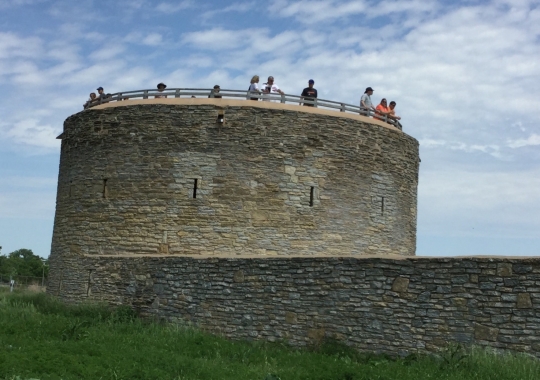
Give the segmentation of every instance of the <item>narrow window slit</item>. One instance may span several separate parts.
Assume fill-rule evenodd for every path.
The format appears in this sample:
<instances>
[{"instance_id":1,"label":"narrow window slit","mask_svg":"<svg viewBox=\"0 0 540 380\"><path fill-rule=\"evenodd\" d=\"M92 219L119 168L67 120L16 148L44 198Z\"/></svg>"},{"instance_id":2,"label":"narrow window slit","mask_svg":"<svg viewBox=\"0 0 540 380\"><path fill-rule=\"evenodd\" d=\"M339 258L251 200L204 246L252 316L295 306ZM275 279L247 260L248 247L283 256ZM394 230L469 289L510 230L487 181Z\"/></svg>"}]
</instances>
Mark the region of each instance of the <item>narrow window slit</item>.
<instances>
[{"instance_id":1,"label":"narrow window slit","mask_svg":"<svg viewBox=\"0 0 540 380\"><path fill-rule=\"evenodd\" d=\"M314 203L314 186L311 186L310 191L310 199L309 206L312 207L313 207Z\"/></svg>"},{"instance_id":2,"label":"narrow window slit","mask_svg":"<svg viewBox=\"0 0 540 380\"><path fill-rule=\"evenodd\" d=\"M216 123L219 124L223 124L224 122L224 115L223 113L219 113L217 117Z\"/></svg>"},{"instance_id":3,"label":"narrow window slit","mask_svg":"<svg viewBox=\"0 0 540 380\"><path fill-rule=\"evenodd\" d=\"M103 184L102 197L106 199L108 195L107 183L108 179L103 179Z\"/></svg>"},{"instance_id":4,"label":"narrow window slit","mask_svg":"<svg viewBox=\"0 0 540 380\"><path fill-rule=\"evenodd\" d=\"M87 289L86 296L88 297L90 294L91 282L91 278L92 270L88 270L88 276L87 285Z\"/></svg>"},{"instance_id":5,"label":"narrow window slit","mask_svg":"<svg viewBox=\"0 0 540 380\"><path fill-rule=\"evenodd\" d=\"M197 196L198 180L199 179L194 179L193 192L193 198L195 199Z\"/></svg>"}]
</instances>

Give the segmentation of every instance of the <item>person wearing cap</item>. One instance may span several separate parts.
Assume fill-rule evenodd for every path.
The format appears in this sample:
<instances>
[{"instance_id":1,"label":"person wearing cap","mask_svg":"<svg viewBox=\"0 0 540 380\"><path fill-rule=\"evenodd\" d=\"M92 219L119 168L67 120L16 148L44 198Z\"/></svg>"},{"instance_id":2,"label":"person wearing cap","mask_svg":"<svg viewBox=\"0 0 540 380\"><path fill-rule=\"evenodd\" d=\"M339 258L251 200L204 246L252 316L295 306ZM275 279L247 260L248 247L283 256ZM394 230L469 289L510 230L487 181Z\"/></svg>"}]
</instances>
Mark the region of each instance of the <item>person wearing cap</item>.
<instances>
[{"instance_id":1,"label":"person wearing cap","mask_svg":"<svg viewBox=\"0 0 540 380\"><path fill-rule=\"evenodd\" d=\"M106 93L105 95L103 87L99 87L96 89L98 92L97 100L102 100L106 98Z\"/></svg>"},{"instance_id":2,"label":"person wearing cap","mask_svg":"<svg viewBox=\"0 0 540 380\"><path fill-rule=\"evenodd\" d=\"M112 99L109 99L113 96L110 93L108 94L105 93L103 87L99 87L97 88L98 94L96 100L99 104L103 103L107 103Z\"/></svg>"},{"instance_id":3,"label":"person wearing cap","mask_svg":"<svg viewBox=\"0 0 540 380\"><path fill-rule=\"evenodd\" d=\"M371 99L371 95L372 95L374 91L371 87L367 87L364 93L361 98L360 103L360 114L362 115L369 116L370 112L371 111L375 111L375 109L372 104Z\"/></svg>"},{"instance_id":4,"label":"person wearing cap","mask_svg":"<svg viewBox=\"0 0 540 380\"><path fill-rule=\"evenodd\" d=\"M279 94L284 95L284 92L280 89L278 85L274 83L274 78L273 76L269 76L267 82L268 83L264 83L264 87L262 89L262 93L265 94ZM271 100L267 98L263 98L263 101L269 101Z\"/></svg>"},{"instance_id":5,"label":"person wearing cap","mask_svg":"<svg viewBox=\"0 0 540 380\"><path fill-rule=\"evenodd\" d=\"M213 92L207 97L210 98L222 98L222 96L220 93L219 95L220 87L219 85L215 85L213 88ZM213 93L213 97L212 95Z\"/></svg>"},{"instance_id":6,"label":"person wearing cap","mask_svg":"<svg viewBox=\"0 0 540 380\"><path fill-rule=\"evenodd\" d=\"M315 82L311 78L308 82L308 87L304 88L301 94L302 99L309 101L314 101L317 97L317 90L313 87ZM304 102L303 105L306 106L314 107L316 105Z\"/></svg>"},{"instance_id":7,"label":"person wearing cap","mask_svg":"<svg viewBox=\"0 0 540 380\"><path fill-rule=\"evenodd\" d=\"M163 92L166 88L167 86L163 83L159 83L157 86L158 92ZM167 98L167 95L155 95L155 98Z\"/></svg>"}]
</instances>

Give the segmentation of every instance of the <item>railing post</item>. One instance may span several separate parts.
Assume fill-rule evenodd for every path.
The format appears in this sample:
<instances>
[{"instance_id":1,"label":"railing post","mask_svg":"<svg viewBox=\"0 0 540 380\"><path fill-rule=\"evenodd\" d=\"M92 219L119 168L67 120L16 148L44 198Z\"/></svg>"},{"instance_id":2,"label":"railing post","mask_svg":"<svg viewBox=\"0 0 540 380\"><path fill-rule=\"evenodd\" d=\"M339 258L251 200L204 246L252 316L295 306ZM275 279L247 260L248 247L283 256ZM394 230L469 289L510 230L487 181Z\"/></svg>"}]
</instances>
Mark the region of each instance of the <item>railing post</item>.
<instances>
[{"instance_id":1,"label":"railing post","mask_svg":"<svg viewBox=\"0 0 540 380\"><path fill-rule=\"evenodd\" d=\"M313 102L315 103L313 105L316 109L317 107L317 98L314 98Z\"/></svg>"},{"instance_id":2,"label":"railing post","mask_svg":"<svg viewBox=\"0 0 540 380\"><path fill-rule=\"evenodd\" d=\"M281 103L283 103L284 105L285 101L285 94L281 94Z\"/></svg>"},{"instance_id":3,"label":"railing post","mask_svg":"<svg viewBox=\"0 0 540 380\"><path fill-rule=\"evenodd\" d=\"M212 89L210 94L210 98L214 98L215 96L215 94L214 89Z\"/></svg>"},{"instance_id":4,"label":"railing post","mask_svg":"<svg viewBox=\"0 0 540 380\"><path fill-rule=\"evenodd\" d=\"M175 98L180 98L180 89L176 89L175 96Z\"/></svg>"},{"instance_id":5,"label":"railing post","mask_svg":"<svg viewBox=\"0 0 540 380\"><path fill-rule=\"evenodd\" d=\"M340 112L345 112L345 105L346 104L342 103L341 104Z\"/></svg>"},{"instance_id":6,"label":"railing post","mask_svg":"<svg viewBox=\"0 0 540 380\"><path fill-rule=\"evenodd\" d=\"M122 93L117 93L116 101L120 101L123 100L122 97Z\"/></svg>"},{"instance_id":7,"label":"railing post","mask_svg":"<svg viewBox=\"0 0 540 380\"><path fill-rule=\"evenodd\" d=\"M143 95L143 99L148 99L148 90L144 90Z\"/></svg>"}]
</instances>

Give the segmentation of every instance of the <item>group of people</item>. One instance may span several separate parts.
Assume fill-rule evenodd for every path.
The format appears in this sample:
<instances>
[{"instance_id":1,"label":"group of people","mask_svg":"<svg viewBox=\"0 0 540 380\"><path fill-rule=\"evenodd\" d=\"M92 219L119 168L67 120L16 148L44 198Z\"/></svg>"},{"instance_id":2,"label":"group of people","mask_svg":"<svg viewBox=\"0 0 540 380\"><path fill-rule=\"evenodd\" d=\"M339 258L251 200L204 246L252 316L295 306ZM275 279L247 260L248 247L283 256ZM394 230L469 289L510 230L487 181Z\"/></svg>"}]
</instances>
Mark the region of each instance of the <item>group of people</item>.
<instances>
[{"instance_id":1,"label":"group of people","mask_svg":"<svg viewBox=\"0 0 540 380\"><path fill-rule=\"evenodd\" d=\"M400 117L396 115L395 110L396 102L392 101L388 104L384 97L375 108L370 98L374 91L371 87L367 87L360 101L360 114L368 117L372 114L375 119L390 123L401 129ZM260 79L258 75L254 75L251 80L248 90L248 99L258 101L262 94L277 94L284 95L284 93L275 82L274 77L269 75L266 83L259 87ZM314 107L318 95L317 91L314 87L315 81L309 78L308 87L304 88L301 94L301 100L300 104L305 106ZM90 93L90 97L83 106L85 109L94 103L106 101L112 94L105 94L103 87L97 87L98 95L94 92ZM212 93L207 97L212 98L222 98L219 85L214 85ZM161 82L157 86L157 91L162 92L166 89L167 85ZM166 94L161 95L159 94L154 96L156 98L167 98ZM269 98L262 96L262 101L269 101Z\"/></svg>"},{"instance_id":2,"label":"group of people","mask_svg":"<svg viewBox=\"0 0 540 380\"><path fill-rule=\"evenodd\" d=\"M364 93L361 98L360 103L360 114L369 116L372 111L374 114L374 118L382 121L386 121L393 124L401 130L402 126L400 122L401 117L396 115L395 111L396 101L391 101L388 105L386 100L384 97L376 107L374 107L371 100L371 96L374 91L371 87L367 87Z\"/></svg>"},{"instance_id":3,"label":"group of people","mask_svg":"<svg viewBox=\"0 0 540 380\"><path fill-rule=\"evenodd\" d=\"M83 108L85 109L92 105L92 104L106 99L112 95L110 94L105 94L104 91L103 87L99 87L97 88L98 94L97 96L95 92L91 92L89 95L89 99L84 103Z\"/></svg>"},{"instance_id":4,"label":"group of people","mask_svg":"<svg viewBox=\"0 0 540 380\"><path fill-rule=\"evenodd\" d=\"M277 94L284 95L284 93L275 82L274 78L273 76L269 76L266 83L263 84L263 86L259 87L259 83L260 79L258 75L252 77L248 91L252 96L249 98L256 101L260 99L253 95L270 94ZM308 82L308 87L304 88L301 95L302 100L309 101L301 103L305 106L309 106L314 107L314 102L317 97L317 90L313 87L315 82L312 78ZM263 97L262 100L264 101L268 101L271 99Z\"/></svg>"}]
</instances>

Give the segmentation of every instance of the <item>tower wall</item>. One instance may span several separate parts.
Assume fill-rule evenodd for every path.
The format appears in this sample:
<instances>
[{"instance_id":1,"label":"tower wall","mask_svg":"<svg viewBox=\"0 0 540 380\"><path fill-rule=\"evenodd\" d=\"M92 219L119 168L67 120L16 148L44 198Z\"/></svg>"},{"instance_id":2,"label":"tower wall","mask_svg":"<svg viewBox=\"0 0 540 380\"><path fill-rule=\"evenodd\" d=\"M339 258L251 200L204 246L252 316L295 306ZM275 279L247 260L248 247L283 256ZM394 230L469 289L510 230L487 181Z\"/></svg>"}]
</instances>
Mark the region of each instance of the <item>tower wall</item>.
<instances>
[{"instance_id":1,"label":"tower wall","mask_svg":"<svg viewBox=\"0 0 540 380\"><path fill-rule=\"evenodd\" d=\"M224 254L276 255L301 254L387 254L414 255L416 242L416 197L419 159L417 141L395 128L356 115L340 116L339 112L322 113L298 106L293 110L269 102L240 102L208 99L196 104L139 104L111 106L84 111L67 118L64 126L52 254ZM223 115L224 123L218 122L218 115Z\"/></svg>"},{"instance_id":2,"label":"tower wall","mask_svg":"<svg viewBox=\"0 0 540 380\"><path fill-rule=\"evenodd\" d=\"M417 140L392 127L365 117L264 102L231 101L208 99L164 101L129 102L112 103L75 114L64 122L52 255L170 254L329 255L358 254L387 254L414 255L416 242L416 212L419 157ZM225 122L217 122L221 114Z\"/></svg>"}]
</instances>

